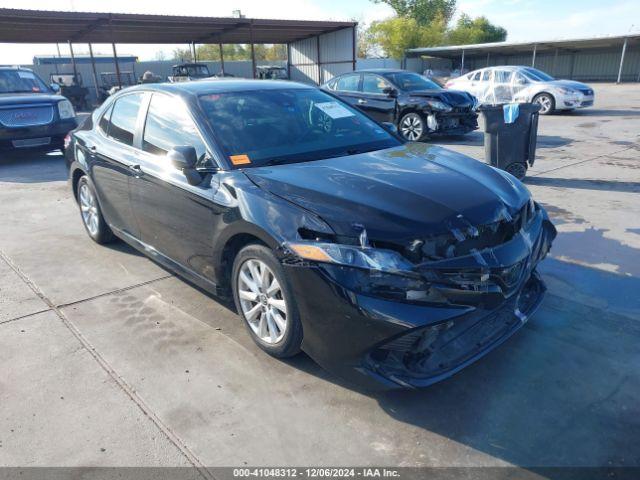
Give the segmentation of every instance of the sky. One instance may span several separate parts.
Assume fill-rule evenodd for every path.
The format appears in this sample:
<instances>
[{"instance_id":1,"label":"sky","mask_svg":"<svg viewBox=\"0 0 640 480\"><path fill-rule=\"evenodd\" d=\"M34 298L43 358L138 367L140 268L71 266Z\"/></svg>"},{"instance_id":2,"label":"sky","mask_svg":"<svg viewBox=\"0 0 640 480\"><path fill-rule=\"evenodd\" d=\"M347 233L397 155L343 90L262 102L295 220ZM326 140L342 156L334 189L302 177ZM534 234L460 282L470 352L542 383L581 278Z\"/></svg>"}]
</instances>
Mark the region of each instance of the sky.
<instances>
[{"instance_id":1,"label":"sky","mask_svg":"<svg viewBox=\"0 0 640 480\"><path fill-rule=\"evenodd\" d=\"M485 15L492 22L507 29L509 41L527 41L619 35L630 33L640 33L640 0L458 0L457 15L463 12L473 16ZM231 16L233 10L240 9L246 17L265 18L322 20L355 20L365 24L390 17L394 13L387 5L374 3L369 0L247 0L221 1L183 0L179 2L156 0L61 0L53 3L49 0L20 0L19 8L77 11L214 16ZM56 54L55 45L18 45L0 44L0 64L30 64L34 55ZM159 51L163 51L169 57L175 46L123 45L118 47L119 54L135 54L142 60L153 60ZM18 8L16 0L0 0L0 8ZM97 44L94 49L95 53L111 54L110 46ZM76 53L84 53L88 49L83 44L74 48ZM66 45L61 45L62 54L69 54Z\"/></svg>"}]
</instances>

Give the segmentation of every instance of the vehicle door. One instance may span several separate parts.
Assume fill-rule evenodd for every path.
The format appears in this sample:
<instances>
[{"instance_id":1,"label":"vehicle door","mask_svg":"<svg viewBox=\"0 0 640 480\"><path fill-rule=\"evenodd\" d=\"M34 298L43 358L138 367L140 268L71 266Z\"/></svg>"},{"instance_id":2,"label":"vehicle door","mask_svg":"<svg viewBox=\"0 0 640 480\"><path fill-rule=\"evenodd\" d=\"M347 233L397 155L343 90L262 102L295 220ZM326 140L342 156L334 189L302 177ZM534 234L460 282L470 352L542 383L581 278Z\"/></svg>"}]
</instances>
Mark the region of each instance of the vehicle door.
<instances>
[{"instance_id":1,"label":"vehicle door","mask_svg":"<svg viewBox=\"0 0 640 480\"><path fill-rule=\"evenodd\" d=\"M512 88L512 83L513 71L504 69L495 69L493 77L493 99L492 103L496 104L509 103L513 101Z\"/></svg>"},{"instance_id":2,"label":"vehicle door","mask_svg":"<svg viewBox=\"0 0 640 480\"><path fill-rule=\"evenodd\" d=\"M179 146L191 146L195 148L201 166L214 166L199 130L186 105L181 99L155 91L149 100L140 140L141 153L139 159L140 171L131 183L130 192L132 207L140 228L142 241L173 262L209 280L213 280L212 243L214 228L212 175L204 176L201 185L190 185L182 172L173 166L167 157L167 153L173 148Z\"/></svg>"},{"instance_id":3,"label":"vehicle door","mask_svg":"<svg viewBox=\"0 0 640 480\"><path fill-rule=\"evenodd\" d=\"M138 237L138 227L132 212L129 196L129 183L136 173L138 162L138 153L134 146L134 138L139 125L141 106L145 97L144 93L139 92L125 95L116 99L114 103L99 120L96 134L88 138L83 154L90 156L91 173L103 214L109 225L134 237Z\"/></svg>"},{"instance_id":4,"label":"vehicle door","mask_svg":"<svg viewBox=\"0 0 640 480\"><path fill-rule=\"evenodd\" d=\"M531 81L524 75L520 72L514 72L512 80L512 97L513 101L518 102L526 102L526 95L525 91L531 86Z\"/></svg>"},{"instance_id":5,"label":"vehicle door","mask_svg":"<svg viewBox=\"0 0 640 480\"><path fill-rule=\"evenodd\" d=\"M482 71L477 71L477 72L469 74L470 79L468 83L468 92L475 96L481 87L481 81Z\"/></svg>"},{"instance_id":6,"label":"vehicle door","mask_svg":"<svg viewBox=\"0 0 640 480\"><path fill-rule=\"evenodd\" d=\"M358 102L361 98L361 92L359 91L362 75L358 73L354 73L352 74L346 74L338 78L335 82L334 87L334 91L340 98L353 106L358 107Z\"/></svg>"},{"instance_id":7,"label":"vehicle door","mask_svg":"<svg viewBox=\"0 0 640 480\"><path fill-rule=\"evenodd\" d=\"M370 73L364 73L361 86L361 96L356 106L368 114L378 122L395 122L395 117L397 101L397 88L393 87L389 82L379 75ZM396 96L385 91L385 89L394 89Z\"/></svg>"}]
</instances>

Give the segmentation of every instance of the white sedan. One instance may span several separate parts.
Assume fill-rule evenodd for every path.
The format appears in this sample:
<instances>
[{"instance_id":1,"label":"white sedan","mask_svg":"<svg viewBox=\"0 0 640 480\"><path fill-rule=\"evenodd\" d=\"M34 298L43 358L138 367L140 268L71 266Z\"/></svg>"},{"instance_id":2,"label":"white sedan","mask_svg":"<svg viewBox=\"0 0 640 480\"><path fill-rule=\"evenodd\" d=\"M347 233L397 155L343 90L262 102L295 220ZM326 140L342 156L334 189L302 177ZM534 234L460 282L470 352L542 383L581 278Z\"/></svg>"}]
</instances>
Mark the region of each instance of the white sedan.
<instances>
[{"instance_id":1,"label":"white sedan","mask_svg":"<svg viewBox=\"0 0 640 480\"><path fill-rule=\"evenodd\" d=\"M591 107L594 103L594 90L586 84L568 80L557 80L545 73L532 67L520 66L499 66L476 70L447 82L446 88L466 91L477 97L482 104L492 104L533 102L540 105L540 114L549 114L557 110L572 110L578 108Z\"/></svg>"}]
</instances>

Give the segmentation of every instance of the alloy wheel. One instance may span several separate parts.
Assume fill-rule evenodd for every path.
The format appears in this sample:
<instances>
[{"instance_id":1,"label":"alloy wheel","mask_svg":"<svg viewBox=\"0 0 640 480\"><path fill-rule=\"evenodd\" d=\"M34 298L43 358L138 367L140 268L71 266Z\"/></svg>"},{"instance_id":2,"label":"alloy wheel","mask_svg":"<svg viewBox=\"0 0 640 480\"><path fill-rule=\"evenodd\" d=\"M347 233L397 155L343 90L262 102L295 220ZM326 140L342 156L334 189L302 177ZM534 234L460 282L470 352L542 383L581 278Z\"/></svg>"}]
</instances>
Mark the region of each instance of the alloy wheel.
<instances>
[{"instance_id":1,"label":"alloy wheel","mask_svg":"<svg viewBox=\"0 0 640 480\"><path fill-rule=\"evenodd\" d=\"M400 130L404 138L411 141L415 141L419 140L422 136L424 129L423 122L421 118L416 114L412 113L406 115L402 120L400 127Z\"/></svg>"},{"instance_id":2,"label":"alloy wheel","mask_svg":"<svg viewBox=\"0 0 640 480\"><path fill-rule=\"evenodd\" d=\"M99 226L99 217L97 203L95 195L87 183L83 183L80 187L79 192L79 200L82 217L85 225L87 229L92 236L96 236L98 234Z\"/></svg>"},{"instance_id":3,"label":"alloy wheel","mask_svg":"<svg viewBox=\"0 0 640 480\"><path fill-rule=\"evenodd\" d=\"M546 114L550 112L553 107L552 100L548 95L539 95L541 96L537 97L536 102L534 102L541 106L540 110L540 114Z\"/></svg>"},{"instance_id":4,"label":"alloy wheel","mask_svg":"<svg viewBox=\"0 0 640 480\"><path fill-rule=\"evenodd\" d=\"M288 325L287 316L287 307L280 284L273 272L264 262L256 259L249 259L242 264L239 271L237 281L237 290L241 308L244 316L254 334L263 342L269 344L276 344L281 341L285 334Z\"/></svg>"}]
</instances>

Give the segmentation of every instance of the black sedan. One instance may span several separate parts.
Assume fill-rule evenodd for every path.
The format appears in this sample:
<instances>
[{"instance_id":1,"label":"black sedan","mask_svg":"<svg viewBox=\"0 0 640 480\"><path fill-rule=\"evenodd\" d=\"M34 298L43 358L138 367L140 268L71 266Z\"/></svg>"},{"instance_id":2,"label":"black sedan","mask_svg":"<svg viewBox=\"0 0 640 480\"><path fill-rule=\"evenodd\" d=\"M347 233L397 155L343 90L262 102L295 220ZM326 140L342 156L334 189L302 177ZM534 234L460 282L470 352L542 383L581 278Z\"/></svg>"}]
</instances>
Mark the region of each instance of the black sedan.
<instances>
[{"instance_id":1,"label":"black sedan","mask_svg":"<svg viewBox=\"0 0 640 480\"><path fill-rule=\"evenodd\" d=\"M520 328L539 305L545 290L535 268L548 252L556 233L543 208L533 201L527 189L511 175L451 151L426 144L404 142L349 105L316 88L284 81L227 80L139 86L124 90L111 98L73 133L66 154L73 189L88 236L100 244L120 238L188 280L215 294L233 296L238 312L257 345L274 357L287 357L304 350L321 365L349 379L370 386L402 387L427 385L451 375L486 354Z\"/></svg>"},{"instance_id":2,"label":"black sedan","mask_svg":"<svg viewBox=\"0 0 640 480\"><path fill-rule=\"evenodd\" d=\"M434 134L456 135L465 134L478 128L476 109L479 105L478 101L470 94L462 91L446 90L434 82L419 74L402 70L380 69L372 69L349 73L334 78L321 87L338 96L345 101L365 112L377 121L393 123L402 137L410 142L423 140Z\"/></svg>"},{"instance_id":3,"label":"black sedan","mask_svg":"<svg viewBox=\"0 0 640 480\"><path fill-rule=\"evenodd\" d=\"M60 88L55 85L48 87L33 71L18 67L0 67L0 150L34 149L51 150L63 149L65 136L77 126L75 111L71 103L64 97L56 93Z\"/></svg>"}]
</instances>

